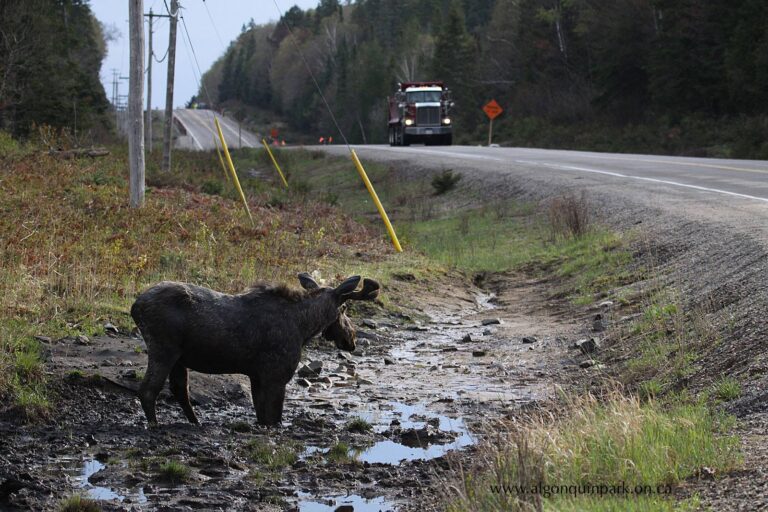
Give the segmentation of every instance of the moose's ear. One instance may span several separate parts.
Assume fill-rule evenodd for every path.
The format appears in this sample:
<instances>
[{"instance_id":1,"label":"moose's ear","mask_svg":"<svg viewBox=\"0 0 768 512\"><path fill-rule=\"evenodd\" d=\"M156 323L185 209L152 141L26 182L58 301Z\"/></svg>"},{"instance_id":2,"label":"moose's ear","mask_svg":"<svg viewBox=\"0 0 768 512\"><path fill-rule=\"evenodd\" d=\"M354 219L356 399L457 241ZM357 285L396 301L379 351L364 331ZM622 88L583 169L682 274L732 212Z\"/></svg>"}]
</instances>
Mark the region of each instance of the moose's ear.
<instances>
[{"instance_id":1,"label":"moose's ear","mask_svg":"<svg viewBox=\"0 0 768 512\"><path fill-rule=\"evenodd\" d=\"M307 290L317 289L319 286L317 282L313 279L309 273L303 272L298 274L298 278L302 287Z\"/></svg>"},{"instance_id":2,"label":"moose's ear","mask_svg":"<svg viewBox=\"0 0 768 512\"><path fill-rule=\"evenodd\" d=\"M381 286L374 280L366 278L363 282L363 288L359 291L352 292L343 298L346 300L368 300L366 301L374 300L379 294Z\"/></svg>"},{"instance_id":3,"label":"moose's ear","mask_svg":"<svg viewBox=\"0 0 768 512\"><path fill-rule=\"evenodd\" d=\"M361 279L361 276L353 276L348 278L335 289L336 296L343 297L351 293L356 289Z\"/></svg>"}]
</instances>

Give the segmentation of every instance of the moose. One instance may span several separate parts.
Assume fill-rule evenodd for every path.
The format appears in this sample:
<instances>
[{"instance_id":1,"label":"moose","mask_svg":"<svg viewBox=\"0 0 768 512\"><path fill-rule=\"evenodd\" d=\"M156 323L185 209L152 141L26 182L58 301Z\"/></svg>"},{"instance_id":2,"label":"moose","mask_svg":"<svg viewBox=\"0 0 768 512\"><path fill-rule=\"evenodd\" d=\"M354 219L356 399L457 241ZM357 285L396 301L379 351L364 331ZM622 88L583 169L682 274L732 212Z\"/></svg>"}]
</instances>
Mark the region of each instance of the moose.
<instances>
[{"instance_id":1,"label":"moose","mask_svg":"<svg viewBox=\"0 0 768 512\"><path fill-rule=\"evenodd\" d=\"M349 277L335 288L322 287L306 272L297 277L303 289L295 289L282 285L259 284L241 294L230 295L187 283L164 281L142 292L131 307L131 315L141 332L148 349L148 367L139 390L139 399L150 426L157 425L156 400L166 381L189 422L199 424L190 402L188 383L188 369L209 374L235 373L250 377L252 399L259 424L276 425L281 422L286 386L294 374L300 360L302 346L318 333L335 344L340 350L351 351L355 350L355 330L346 313L346 300L371 301L379 295L380 285L374 280L364 278L362 289L357 291L361 276Z\"/></svg>"}]
</instances>

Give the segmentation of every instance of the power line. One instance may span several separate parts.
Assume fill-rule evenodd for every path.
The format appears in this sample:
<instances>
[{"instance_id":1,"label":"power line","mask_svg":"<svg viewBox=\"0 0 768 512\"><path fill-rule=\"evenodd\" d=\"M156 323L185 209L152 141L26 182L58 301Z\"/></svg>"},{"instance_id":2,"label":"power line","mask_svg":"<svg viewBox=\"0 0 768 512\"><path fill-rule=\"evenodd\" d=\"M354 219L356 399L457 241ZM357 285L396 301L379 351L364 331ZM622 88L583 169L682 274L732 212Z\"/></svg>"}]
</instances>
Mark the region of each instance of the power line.
<instances>
[{"instance_id":1,"label":"power line","mask_svg":"<svg viewBox=\"0 0 768 512\"><path fill-rule=\"evenodd\" d=\"M209 19L216 35L222 47L222 48L226 49L226 46L225 46L217 28L216 25L208 8L205 0L203 0L203 4L207 13Z\"/></svg>"},{"instance_id":2,"label":"power line","mask_svg":"<svg viewBox=\"0 0 768 512\"><path fill-rule=\"evenodd\" d=\"M197 73L200 77L199 80L197 75L195 77L198 83L198 88L202 88L205 93L209 103L209 106L213 104L212 100L206 85L202 80L202 73L192 41L188 31L184 16L181 16L182 26L186 35L187 40L188 40L192 55L194 59L195 66L197 67ZM194 67L193 69L193 76L194 74ZM183 37L181 41L184 41Z\"/></svg>"},{"instance_id":3,"label":"power line","mask_svg":"<svg viewBox=\"0 0 768 512\"><path fill-rule=\"evenodd\" d=\"M331 108L306 58L301 50L300 46L291 26L287 23L285 23L286 28L287 28L294 45L310 76L326 108L330 115L333 122L349 151L352 152L352 149ZM280 19L283 19L283 13L276 0L272 0L280 16Z\"/></svg>"}]
</instances>

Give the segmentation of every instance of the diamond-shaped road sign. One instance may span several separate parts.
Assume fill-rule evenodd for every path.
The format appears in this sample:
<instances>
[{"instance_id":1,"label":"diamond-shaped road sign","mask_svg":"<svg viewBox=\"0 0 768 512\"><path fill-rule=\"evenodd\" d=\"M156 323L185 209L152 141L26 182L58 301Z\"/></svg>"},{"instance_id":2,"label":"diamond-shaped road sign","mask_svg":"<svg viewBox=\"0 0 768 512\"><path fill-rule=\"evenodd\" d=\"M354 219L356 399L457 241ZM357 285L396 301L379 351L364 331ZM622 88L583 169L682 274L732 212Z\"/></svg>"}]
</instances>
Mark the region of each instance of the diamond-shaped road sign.
<instances>
[{"instance_id":1,"label":"diamond-shaped road sign","mask_svg":"<svg viewBox=\"0 0 768 512\"><path fill-rule=\"evenodd\" d=\"M492 120L499 116L503 111L502 107L494 100L489 101L483 108L483 110L486 114L490 120Z\"/></svg>"}]
</instances>

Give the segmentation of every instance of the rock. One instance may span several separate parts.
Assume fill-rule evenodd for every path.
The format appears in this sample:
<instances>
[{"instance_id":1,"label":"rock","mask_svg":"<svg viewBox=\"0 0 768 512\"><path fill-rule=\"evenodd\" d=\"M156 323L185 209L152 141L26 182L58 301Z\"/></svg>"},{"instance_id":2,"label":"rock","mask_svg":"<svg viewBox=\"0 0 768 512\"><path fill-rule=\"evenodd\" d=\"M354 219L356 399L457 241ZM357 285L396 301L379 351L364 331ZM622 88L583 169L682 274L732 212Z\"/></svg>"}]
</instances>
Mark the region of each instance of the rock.
<instances>
[{"instance_id":1,"label":"rock","mask_svg":"<svg viewBox=\"0 0 768 512\"><path fill-rule=\"evenodd\" d=\"M582 368L589 368L595 365L596 363L597 362L591 359L589 359L584 361L578 365Z\"/></svg>"},{"instance_id":2,"label":"rock","mask_svg":"<svg viewBox=\"0 0 768 512\"><path fill-rule=\"evenodd\" d=\"M414 331L423 332L429 331L429 329L423 326L415 325L411 325L413 326L408 326L406 330L410 331Z\"/></svg>"},{"instance_id":3,"label":"rock","mask_svg":"<svg viewBox=\"0 0 768 512\"><path fill-rule=\"evenodd\" d=\"M472 338L471 334L466 334L461 340L461 342L466 343L471 343L475 341Z\"/></svg>"},{"instance_id":4,"label":"rock","mask_svg":"<svg viewBox=\"0 0 768 512\"><path fill-rule=\"evenodd\" d=\"M303 387L308 388L312 386L311 381L310 383L307 379L301 378L299 380L298 378L296 382L299 386Z\"/></svg>"},{"instance_id":5,"label":"rock","mask_svg":"<svg viewBox=\"0 0 768 512\"><path fill-rule=\"evenodd\" d=\"M493 333L491 329L486 329L483 331L483 335L486 336L488 336L492 334Z\"/></svg>"},{"instance_id":6,"label":"rock","mask_svg":"<svg viewBox=\"0 0 768 512\"><path fill-rule=\"evenodd\" d=\"M613 306L613 301L607 300L598 304L598 307L605 308L609 308Z\"/></svg>"},{"instance_id":7,"label":"rock","mask_svg":"<svg viewBox=\"0 0 768 512\"><path fill-rule=\"evenodd\" d=\"M343 359L347 361L352 361L353 359L351 355L349 353L345 352L339 351L337 355L338 358Z\"/></svg>"},{"instance_id":8,"label":"rock","mask_svg":"<svg viewBox=\"0 0 768 512\"><path fill-rule=\"evenodd\" d=\"M352 355L360 357L364 355L364 351L361 347L357 347L356 349L351 352Z\"/></svg>"},{"instance_id":9,"label":"rock","mask_svg":"<svg viewBox=\"0 0 768 512\"><path fill-rule=\"evenodd\" d=\"M365 319L362 321L362 325L371 329L377 329L378 325L376 321L369 319Z\"/></svg>"},{"instance_id":10,"label":"rock","mask_svg":"<svg viewBox=\"0 0 768 512\"><path fill-rule=\"evenodd\" d=\"M331 385L333 382L329 376L325 376L315 380L315 382L321 383L324 384Z\"/></svg>"},{"instance_id":11,"label":"rock","mask_svg":"<svg viewBox=\"0 0 768 512\"><path fill-rule=\"evenodd\" d=\"M116 326L108 322L103 326L106 333L119 334L119 331Z\"/></svg>"},{"instance_id":12,"label":"rock","mask_svg":"<svg viewBox=\"0 0 768 512\"><path fill-rule=\"evenodd\" d=\"M493 325L498 325L502 323L500 319L498 318L493 318L489 319L485 319L480 323L484 326Z\"/></svg>"},{"instance_id":13,"label":"rock","mask_svg":"<svg viewBox=\"0 0 768 512\"><path fill-rule=\"evenodd\" d=\"M385 357L384 360L384 364L387 365L394 365L395 363L395 361L390 357Z\"/></svg>"},{"instance_id":14,"label":"rock","mask_svg":"<svg viewBox=\"0 0 768 512\"><path fill-rule=\"evenodd\" d=\"M606 327L605 321L604 320L602 314L596 314L593 320L592 329L595 332L601 332L605 331Z\"/></svg>"},{"instance_id":15,"label":"rock","mask_svg":"<svg viewBox=\"0 0 768 512\"><path fill-rule=\"evenodd\" d=\"M431 425L428 424L419 429L411 429L403 430L400 434L400 442L405 445L411 447L422 447L428 444L440 443L441 444L449 441L455 438L455 434L441 431Z\"/></svg>"},{"instance_id":16,"label":"rock","mask_svg":"<svg viewBox=\"0 0 768 512\"><path fill-rule=\"evenodd\" d=\"M537 343L538 339L532 336L522 337L522 343L527 344Z\"/></svg>"},{"instance_id":17,"label":"rock","mask_svg":"<svg viewBox=\"0 0 768 512\"><path fill-rule=\"evenodd\" d=\"M35 335L34 338L35 339L39 341L44 343L49 344L52 342L52 338L45 336Z\"/></svg>"},{"instance_id":18,"label":"rock","mask_svg":"<svg viewBox=\"0 0 768 512\"><path fill-rule=\"evenodd\" d=\"M321 361L310 361L309 363L300 365L298 370L297 375L302 378L311 378L318 377L322 371L323 365Z\"/></svg>"},{"instance_id":19,"label":"rock","mask_svg":"<svg viewBox=\"0 0 768 512\"><path fill-rule=\"evenodd\" d=\"M588 339L583 339L578 341L574 343L574 348L580 349L582 353L587 354L592 353L596 351L600 348L600 344L599 339L595 337L592 337Z\"/></svg>"},{"instance_id":20,"label":"rock","mask_svg":"<svg viewBox=\"0 0 768 512\"><path fill-rule=\"evenodd\" d=\"M445 347L440 350L443 352L457 352L458 350L458 348L454 346L449 346L451 347Z\"/></svg>"},{"instance_id":21,"label":"rock","mask_svg":"<svg viewBox=\"0 0 768 512\"><path fill-rule=\"evenodd\" d=\"M710 480L714 480L716 475L716 469L704 466L698 470L698 475L701 479Z\"/></svg>"},{"instance_id":22,"label":"rock","mask_svg":"<svg viewBox=\"0 0 768 512\"><path fill-rule=\"evenodd\" d=\"M79 335L75 338L75 342L80 345L90 345L90 339L85 335Z\"/></svg>"},{"instance_id":23,"label":"rock","mask_svg":"<svg viewBox=\"0 0 768 512\"><path fill-rule=\"evenodd\" d=\"M373 385L374 383L368 379L362 378L358 376L356 379L357 383L360 385Z\"/></svg>"},{"instance_id":24,"label":"rock","mask_svg":"<svg viewBox=\"0 0 768 512\"><path fill-rule=\"evenodd\" d=\"M482 357L486 355L486 351L484 350L474 350L472 353L473 357Z\"/></svg>"}]
</instances>

